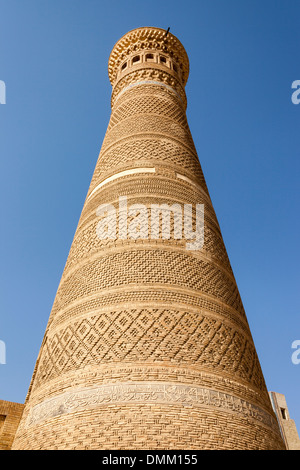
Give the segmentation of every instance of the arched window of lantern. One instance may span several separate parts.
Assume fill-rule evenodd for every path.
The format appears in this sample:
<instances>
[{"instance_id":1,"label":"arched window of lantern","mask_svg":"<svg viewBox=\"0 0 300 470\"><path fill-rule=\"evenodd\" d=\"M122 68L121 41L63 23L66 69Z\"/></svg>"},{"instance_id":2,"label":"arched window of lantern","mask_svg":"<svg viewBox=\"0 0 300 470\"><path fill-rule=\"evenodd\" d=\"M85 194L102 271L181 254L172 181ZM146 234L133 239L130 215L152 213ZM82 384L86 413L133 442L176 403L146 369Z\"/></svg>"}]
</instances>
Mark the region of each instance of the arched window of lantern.
<instances>
[{"instance_id":1,"label":"arched window of lantern","mask_svg":"<svg viewBox=\"0 0 300 470\"><path fill-rule=\"evenodd\" d=\"M154 54L152 53L146 53L145 58L147 62L150 61L150 62L154 62L155 60Z\"/></svg>"},{"instance_id":2,"label":"arched window of lantern","mask_svg":"<svg viewBox=\"0 0 300 470\"><path fill-rule=\"evenodd\" d=\"M141 61L141 59L140 55L136 55L138 56L134 56L132 60L132 64L133 64L137 63Z\"/></svg>"}]
</instances>

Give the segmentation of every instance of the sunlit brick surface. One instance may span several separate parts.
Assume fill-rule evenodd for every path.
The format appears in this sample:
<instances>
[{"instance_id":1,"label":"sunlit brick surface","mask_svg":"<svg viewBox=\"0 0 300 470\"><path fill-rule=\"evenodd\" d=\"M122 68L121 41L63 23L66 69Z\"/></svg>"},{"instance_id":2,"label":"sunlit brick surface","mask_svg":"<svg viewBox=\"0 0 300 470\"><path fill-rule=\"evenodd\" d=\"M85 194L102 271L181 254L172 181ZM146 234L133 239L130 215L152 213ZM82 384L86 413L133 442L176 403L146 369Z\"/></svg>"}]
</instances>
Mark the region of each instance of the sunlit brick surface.
<instances>
[{"instance_id":1,"label":"sunlit brick surface","mask_svg":"<svg viewBox=\"0 0 300 470\"><path fill-rule=\"evenodd\" d=\"M0 450L10 450L21 418L23 412L24 406L23 404L0 400Z\"/></svg>"},{"instance_id":2,"label":"sunlit brick surface","mask_svg":"<svg viewBox=\"0 0 300 470\"><path fill-rule=\"evenodd\" d=\"M171 34L157 28L140 28L125 35L115 46L109 60L109 75L113 88L111 117L98 160L54 303L28 394L23 418L14 443L14 449L281 449L284 445L269 398L241 300L186 118L186 98L184 88L189 72L188 58L182 44ZM185 239L176 239L173 232L169 239L99 239L96 231L99 218L95 212L100 204L109 203L117 206L120 196L127 197L129 205L141 203L150 208L152 204L203 204L205 212L204 245L200 251L187 251ZM116 235L125 229L122 220Z\"/></svg>"}]
</instances>

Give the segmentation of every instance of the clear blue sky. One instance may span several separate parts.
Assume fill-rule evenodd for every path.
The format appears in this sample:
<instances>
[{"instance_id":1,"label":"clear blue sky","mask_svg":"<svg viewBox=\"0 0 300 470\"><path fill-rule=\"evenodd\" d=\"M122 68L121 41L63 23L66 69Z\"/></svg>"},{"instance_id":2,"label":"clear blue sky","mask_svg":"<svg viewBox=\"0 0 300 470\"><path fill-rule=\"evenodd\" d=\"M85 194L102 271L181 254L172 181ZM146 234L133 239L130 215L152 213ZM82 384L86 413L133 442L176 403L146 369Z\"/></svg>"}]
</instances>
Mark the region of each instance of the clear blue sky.
<instances>
[{"instance_id":1,"label":"clear blue sky","mask_svg":"<svg viewBox=\"0 0 300 470\"><path fill-rule=\"evenodd\" d=\"M140 26L169 27L185 46L190 59L190 77L186 88L188 100L188 119L250 325L268 388L286 395L289 408L300 432L300 367L291 363L292 341L300 339L299 264L299 207L300 107L291 103L292 81L300 79L299 51L300 37L300 0L187 0L183 1L17 0L0 0L0 80L5 81L7 89L6 104L0 106L0 170L1 216L0 247L0 340L5 341L7 350L7 365L0 365L0 399L24 402L40 345L110 116L110 85L107 74L107 61L113 45L127 31Z\"/></svg>"}]
</instances>

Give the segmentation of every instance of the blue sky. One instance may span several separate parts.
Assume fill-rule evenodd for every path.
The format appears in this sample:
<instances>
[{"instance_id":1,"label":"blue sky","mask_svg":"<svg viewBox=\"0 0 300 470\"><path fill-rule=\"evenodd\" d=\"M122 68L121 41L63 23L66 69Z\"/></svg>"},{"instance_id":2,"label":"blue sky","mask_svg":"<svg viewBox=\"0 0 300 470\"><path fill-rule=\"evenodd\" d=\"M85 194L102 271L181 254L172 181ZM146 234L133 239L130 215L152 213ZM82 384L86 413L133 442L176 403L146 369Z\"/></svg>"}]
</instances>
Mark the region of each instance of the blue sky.
<instances>
[{"instance_id":1,"label":"blue sky","mask_svg":"<svg viewBox=\"0 0 300 470\"><path fill-rule=\"evenodd\" d=\"M290 412L300 432L300 366L292 363L292 341L300 340L299 299L299 232L300 106L291 103L292 81L300 79L299 52L300 35L299 24L300 4L298 0L209 0L164 1L36 0L0 0L0 79L6 83L6 105L0 105L0 177L1 215L0 248L0 339L6 343L7 363L0 366L0 399L24 402L41 342L109 119L111 86L107 74L107 61L114 43L129 30L142 26L169 27L186 48L190 61L190 75L186 89L188 101L187 117L250 325L268 389L285 394Z\"/></svg>"}]
</instances>

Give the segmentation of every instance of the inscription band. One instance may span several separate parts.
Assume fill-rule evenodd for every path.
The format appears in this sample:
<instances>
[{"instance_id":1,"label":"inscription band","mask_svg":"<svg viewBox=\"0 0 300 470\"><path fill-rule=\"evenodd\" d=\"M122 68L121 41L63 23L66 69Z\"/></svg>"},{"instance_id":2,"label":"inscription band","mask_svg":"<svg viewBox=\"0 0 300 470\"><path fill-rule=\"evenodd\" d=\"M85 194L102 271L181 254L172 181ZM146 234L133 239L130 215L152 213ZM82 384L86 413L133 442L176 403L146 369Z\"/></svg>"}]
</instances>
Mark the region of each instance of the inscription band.
<instances>
[{"instance_id":1,"label":"inscription band","mask_svg":"<svg viewBox=\"0 0 300 470\"><path fill-rule=\"evenodd\" d=\"M164 404L186 406L206 406L219 408L221 410L229 411L237 413L246 418L252 418L271 428L277 429L276 421L274 417L259 407L237 397L211 389L181 384L177 384L162 382L131 382L129 383L106 384L96 387L82 388L61 394L36 405L31 409L26 421L26 427L28 427L48 419L79 411L83 411L91 407L124 403L139 404Z\"/></svg>"}]
</instances>

